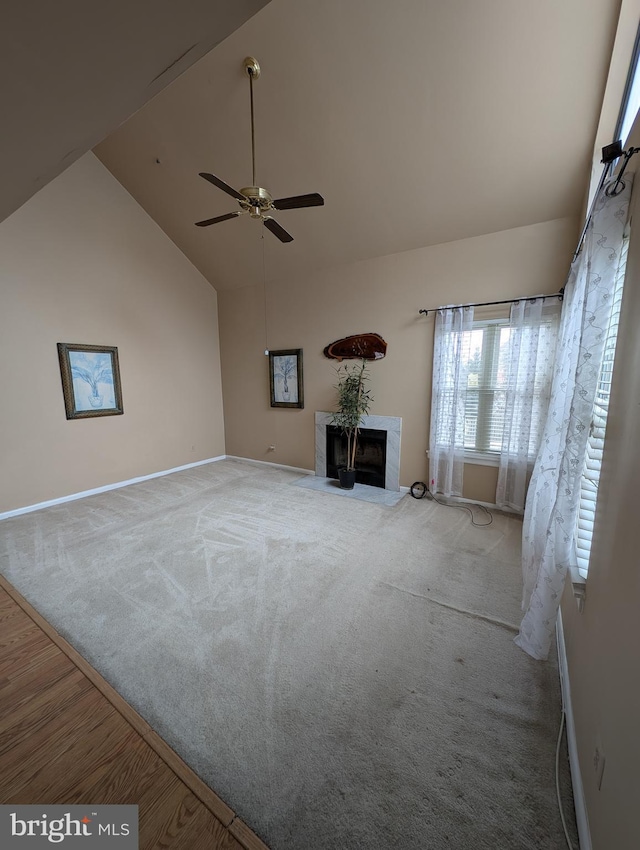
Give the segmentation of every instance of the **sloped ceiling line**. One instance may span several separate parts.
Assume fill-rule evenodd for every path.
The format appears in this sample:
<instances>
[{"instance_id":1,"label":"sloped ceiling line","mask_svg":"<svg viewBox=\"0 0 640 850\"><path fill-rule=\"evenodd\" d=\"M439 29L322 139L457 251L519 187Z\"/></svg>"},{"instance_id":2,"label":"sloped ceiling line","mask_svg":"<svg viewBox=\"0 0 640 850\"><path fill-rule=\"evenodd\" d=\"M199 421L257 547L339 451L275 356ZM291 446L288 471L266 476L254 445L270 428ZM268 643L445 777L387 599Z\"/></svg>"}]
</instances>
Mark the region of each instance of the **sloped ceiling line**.
<instances>
[{"instance_id":1,"label":"sloped ceiling line","mask_svg":"<svg viewBox=\"0 0 640 850\"><path fill-rule=\"evenodd\" d=\"M0 222L36 192L114 130L187 67L218 44L269 2L265 0L194 0L179 5L175 0L112 0L108 3L88 3L84 0L29 0L5 0L2 5L2 26L0 32L0 113L4 125L0 137Z\"/></svg>"}]
</instances>

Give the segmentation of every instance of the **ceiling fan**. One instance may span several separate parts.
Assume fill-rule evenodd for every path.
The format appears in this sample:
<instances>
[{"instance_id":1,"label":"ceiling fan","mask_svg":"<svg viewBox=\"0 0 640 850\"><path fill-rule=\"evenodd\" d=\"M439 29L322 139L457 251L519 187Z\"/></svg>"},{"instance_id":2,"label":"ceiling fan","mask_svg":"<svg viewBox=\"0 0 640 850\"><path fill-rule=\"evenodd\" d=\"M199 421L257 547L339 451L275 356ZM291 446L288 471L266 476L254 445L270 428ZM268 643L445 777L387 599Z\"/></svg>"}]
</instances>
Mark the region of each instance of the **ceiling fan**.
<instances>
[{"instance_id":1,"label":"ceiling fan","mask_svg":"<svg viewBox=\"0 0 640 850\"><path fill-rule=\"evenodd\" d=\"M237 200L241 210L197 222L196 226L205 227L240 216L248 214L255 219L261 219L265 227L283 243L294 241L293 237L269 214L273 210L285 210L324 205L324 199L319 193L313 193L273 200L269 191L256 185L255 170L255 138L254 125L253 82L260 77L260 66L254 57L245 57L243 65L249 77L250 89L251 116L252 174L252 185L237 191L213 174L201 171L200 176Z\"/></svg>"}]
</instances>

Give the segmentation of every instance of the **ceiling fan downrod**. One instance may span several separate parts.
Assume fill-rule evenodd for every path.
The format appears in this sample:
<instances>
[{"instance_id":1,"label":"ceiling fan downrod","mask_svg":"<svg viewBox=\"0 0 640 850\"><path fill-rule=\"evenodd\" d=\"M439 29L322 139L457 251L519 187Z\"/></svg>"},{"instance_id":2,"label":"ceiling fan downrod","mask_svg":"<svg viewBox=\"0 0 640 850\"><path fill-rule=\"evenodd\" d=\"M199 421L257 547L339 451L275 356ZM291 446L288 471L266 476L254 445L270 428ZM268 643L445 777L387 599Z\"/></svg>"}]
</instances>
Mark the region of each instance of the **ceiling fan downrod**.
<instances>
[{"instance_id":1,"label":"ceiling fan downrod","mask_svg":"<svg viewBox=\"0 0 640 850\"><path fill-rule=\"evenodd\" d=\"M260 67L258 61L253 57L248 56L244 60L244 67L249 77L250 93L250 107L251 129L252 165L252 185L256 187L255 151L255 135L254 112L253 83L254 79L258 79L260 75Z\"/></svg>"}]
</instances>

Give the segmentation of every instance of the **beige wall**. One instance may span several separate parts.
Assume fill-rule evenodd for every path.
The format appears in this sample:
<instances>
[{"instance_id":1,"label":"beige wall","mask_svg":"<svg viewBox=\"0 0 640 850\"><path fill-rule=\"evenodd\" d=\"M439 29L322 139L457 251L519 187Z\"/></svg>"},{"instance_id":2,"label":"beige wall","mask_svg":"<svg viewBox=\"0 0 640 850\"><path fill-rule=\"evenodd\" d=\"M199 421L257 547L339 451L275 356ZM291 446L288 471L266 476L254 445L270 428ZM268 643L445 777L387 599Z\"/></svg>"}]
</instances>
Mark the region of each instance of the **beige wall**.
<instances>
[{"instance_id":1,"label":"beige wall","mask_svg":"<svg viewBox=\"0 0 640 850\"><path fill-rule=\"evenodd\" d=\"M638 494L640 490L640 334L640 183L636 183L633 201L636 226L632 231L614 372L614 376L584 612L579 613L568 582L561 605L580 764L593 846L593 850L636 850L640 843L636 811L640 795L640 613L640 552L638 530ZM593 758L596 743L601 747L606 759L601 791L597 789ZM640 133L632 143L640 144Z\"/></svg>"},{"instance_id":2,"label":"beige wall","mask_svg":"<svg viewBox=\"0 0 640 850\"><path fill-rule=\"evenodd\" d=\"M314 411L334 408L334 364L321 353L329 342L352 333L378 331L388 343L387 358L371 364L372 413L403 417L401 484L427 479L428 426L434 319L418 315L418 310L450 303L498 299L555 291L564 284L576 238L576 223L568 218L374 259L321 271L301 279L268 282L266 296L267 331L265 343L265 301L262 284L219 294L223 384L227 454L309 468L314 466ZM264 348L303 348L305 410L282 410L269 408L268 362ZM494 502L496 471L490 467L470 468L464 492L471 498Z\"/></svg>"},{"instance_id":3,"label":"beige wall","mask_svg":"<svg viewBox=\"0 0 640 850\"><path fill-rule=\"evenodd\" d=\"M0 511L12 509L225 453L215 291L91 153L86 155L0 225ZM66 421L56 342L116 345L119 351L125 415L83 420Z\"/></svg>"}]
</instances>

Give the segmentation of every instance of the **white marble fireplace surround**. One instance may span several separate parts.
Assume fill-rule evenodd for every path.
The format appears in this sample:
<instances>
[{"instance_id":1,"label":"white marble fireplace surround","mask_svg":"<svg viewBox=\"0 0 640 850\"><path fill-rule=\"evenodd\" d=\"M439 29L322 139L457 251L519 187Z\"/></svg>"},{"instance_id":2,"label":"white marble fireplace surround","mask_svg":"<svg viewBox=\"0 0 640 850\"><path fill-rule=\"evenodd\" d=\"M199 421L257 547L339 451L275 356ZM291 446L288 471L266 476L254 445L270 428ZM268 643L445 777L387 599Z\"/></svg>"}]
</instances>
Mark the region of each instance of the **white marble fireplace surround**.
<instances>
[{"instance_id":1,"label":"white marble fireplace surround","mask_svg":"<svg viewBox=\"0 0 640 850\"><path fill-rule=\"evenodd\" d=\"M363 417L362 427L373 430L382 430L387 432L385 480L385 490L399 491L400 454L402 421L401 417L394 417L370 415ZM315 475L326 478L326 426L332 424L332 414L325 412L315 412Z\"/></svg>"}]
</instances>

